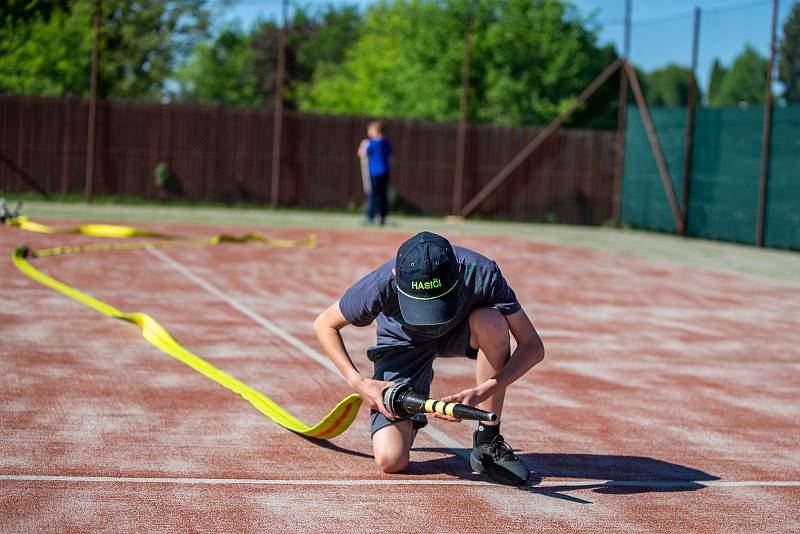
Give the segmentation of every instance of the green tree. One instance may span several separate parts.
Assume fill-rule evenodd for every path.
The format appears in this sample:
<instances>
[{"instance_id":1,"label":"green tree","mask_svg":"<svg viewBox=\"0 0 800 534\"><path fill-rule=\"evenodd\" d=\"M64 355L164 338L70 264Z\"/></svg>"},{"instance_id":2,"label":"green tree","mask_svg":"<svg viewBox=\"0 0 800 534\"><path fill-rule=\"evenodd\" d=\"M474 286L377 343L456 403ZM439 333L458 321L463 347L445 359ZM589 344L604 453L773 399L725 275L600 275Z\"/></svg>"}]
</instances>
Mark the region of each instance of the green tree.
<instances>
[{"instance_id":1,"label":"green tree","mask_svg":"<svg viewBox=\"0 0 800 534\"><path fill-rule=\"evenodd\" d=\"M674 64L670 64L663 68L655 70L646 75L647 85L646 99L649 105L660 107L682 107L687 105L691 78L691 69ZM699 92L695 90L696 103L699 99Z\"/></svg>"},{"instance_id":2,"label":"green tree","mask_svg":"<svg viewBox=\"0 0 800 534\"><path fill-rule=\"evenodd\" d=\"M0 39L0 91L18 94L32 94L52 96L67 95L84 95L88 92L91 55L91 14L88 4L79 4L68 10L58 7L48 10L37 10L27 11L20 9L5 11Z\"/></svg>"},{"instance_id":3,"label":"green tree","mask_svg":"<svg viewBox=\"0 0 800 534\"><path fill-rule=\"evenodd\" d=\"M273 20L258 23L251 31L251 45L255 53L254 67L257 89L261 101L265 104L273 106L277 77L276 65L279 46L279 26Z\"/></svg>"},{"instance_id":4,"label":"green tree","mask_svg":"<svg viewBox=\"0 0 800 534\"><path fill-rule=\"evenodd\" d=\"M255 68L256 54L252 46L251 37L235 25L221 29L215 39L198 43L193 51L192 60L175 74L179 84L178 99L200 102L221 102L233 104L258 104L263 102L263 92L259 90Z\"/></svg>"},{"instance_id":5,"label":"green tree","mask_svg":"<svg viewBox=\"0 0 800 534\"><path fill-rule=\"evenodd\" d=\"M496 4L484 31L476 40L476 72L481 74L478 90L479 104L478 119L501 124L541 124L549 121L572 104L574 98L606 65L598 63L597 33L590 28L590 20L581 18L574 6L565 2L550 0L535 2L524 0L511 0Z\"/></svg>"},{"instance_id":6,"label":"green tree","mask_svg":"<svg viewBox=\"0 0 800 534\"><path fill-rule=\"evenodd\" d=\"M165 82L174 70L178 59L192 48L197 41L207 35L209 13L203 0L102 0L101 58L98 84L100 95L133 98L160 98L166 94ZM65 3L57 1L42 9L5 9L0 41L0 90L17 93L59 95L87 95L91 56L93 5L93 0L75 0Z\"/></svg>"},{"instance_id":7,"label":"green tree","mask_svg":"<svg viewBox=\"0 0 800 534\"><path fill-rule=\"evenodd\" d=\"M313 81L300 96L300 108L313 111L454 120L458 117L463 53L464 21L469 4L467 0L395 0L373 4L367 11L360 36L340 64L322 64L314 72ZM469 119L505 124L530 124L547 122L571 104L574 98L613 58L613 51L598 49L596 31L587 19L582 19L572 5L556 0L507 0L503 2L473 2L473 45Z\"/></svg>"},{"instance_id":8,"label":"green tree","mask_svg":"<svg viewBox=\"0 0 800 534\"><path fill-rule=\"evenodd\" d=\"M611 130L617 127L619 99L620 76L623 69L619 69L607 79L587 101L584 105L576 110L565 123L567 127L574 127ZM606 45L595 58L597 69L593 74L598 74L606 67L619 57L612 45ZM648 81L646 73L639 67L633 65L639 84L644 95L648 95ZM625 105L636 105L629 79L627 99Z\"/></svg>"},{"instance_id":9,"label":"green tree","mask_svg":"<svg viewBox=\"0 0 800 534\"><path fill-rule=\"evenodd\" d=\"M56 10L64 10L68 5L68 0L6 0L0 7L0 22L6 26L15 25L23 25L23 30L25 24L33 21L39 19L49 20L52 13Z\"/></svg>"},{"instance_id":10,"label":"green tree","mask_svg":"<svg viewBox=\"0 0 800 534\"><path fill-rule=\"evenodd\" d=\"M714 107L720 106L720 89L724 78L728 71L722 64L719 59L715 59L713 63L709 81L708 92L708 105Z\"/></svg>"},{"instance_id":11,"label":"green tree","mask_svg":"<svg viewBox=\"0 0 800 534\"><path fill-rule=\"evenodd\" d=\"M347 50L343 63L322 63L315 69L312 82L299 96L300 109L323 112L453 119L457 117L458 93L462 53L464 10L448 9L444 3L424 0L413 2L397 0L390 3L376 3L367 10L360 38Z\"/></svg>"},{"instance_id":12,"label":"green tree","mask_svg":"<svg viewBox=\"0 0 800 534\"><path fill-rule=\"evenodd\" d=\"M357 6L351 5L343 5L339 7L328 5L314 12L308 12L302 9L296 10L288 35L288 44L289 56L288 69L291 80L296 83L311 82L314 70L320 65L341 64L347 51L359 37L362 23L362 19Z\"/></svg>"},{"instance_id":13,"label":"green tree","mask_svg":"<svg viewBox=\"0 0 800 534\"><path fill-rule=\"evenodd\" d=\"M764 103L768 60L762 56L750 45L746 45L744 51L736 57L731 68L725 75L721 82L716 105L723 106Z\"/></svg>"},{"instance_id":14,"label":"green tree","mask_svg":"<svg viewBox=\"0 0 800 534\"><path fill-rule=\"evenodd\" d=\"M784 98L791 103L800 103L800 2L793 4L792 10L783 27L783 36L780 44L778 73L778 77L785 87Z\"/></svg>"},{"instance_id":15,"label":"green tree","mask_svg":"<svg viewBox=\"0 0 800 534\"><path fill-rule=\"evenodd\" d=\"M132 98L161 98L166 95L165 82L175 69L179 59L191 51L195 43L207 36L209 27L209 13L203 0L103 0L103 34L101 70L101 86L105 95Z\"/></svg>"},{"instance_id":16,"label":"green tree","mask_svg":"<svg viewBox=\"0 0 800 534\"><path fill-rule=\"evenodd\" d=\"M178 76L180 87L178 97L182 99L204 101L220 101L237 104L255 104L272 105L275 93L276 69L280 27L274 20L256 22L246 33L230 26L213 39L198 44L181 69ZM297 94L306 90L318 65L340 63L349 46L357 39L361 20L358 8L350 5L337 6L329 5L316 10L296 9L288 25L287 33L285 101L290 107L294 106Z\"/></svg>"}]
</instances>

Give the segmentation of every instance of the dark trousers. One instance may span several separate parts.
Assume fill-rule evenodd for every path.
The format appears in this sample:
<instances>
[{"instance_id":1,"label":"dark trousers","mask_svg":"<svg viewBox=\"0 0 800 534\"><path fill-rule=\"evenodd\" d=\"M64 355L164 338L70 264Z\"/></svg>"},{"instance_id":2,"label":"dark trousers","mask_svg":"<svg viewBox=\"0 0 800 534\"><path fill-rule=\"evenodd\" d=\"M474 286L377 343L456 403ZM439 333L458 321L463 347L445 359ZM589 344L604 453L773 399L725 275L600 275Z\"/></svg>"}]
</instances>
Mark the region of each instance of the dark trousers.
<instances>
[{"instance_id":1,"label":"dark trousers","mask_svg":"<svg viewBox=\"0 0 800 534\"><path fill-rule=\"evenodd\" d=\"M381 222L383 222L388 212L388 189L389 173L381 175L373 175L370 177L371 181L371 190L367 207L367 219L372 222L377 212L380 216Z\"/></svg>"}]
</instances>

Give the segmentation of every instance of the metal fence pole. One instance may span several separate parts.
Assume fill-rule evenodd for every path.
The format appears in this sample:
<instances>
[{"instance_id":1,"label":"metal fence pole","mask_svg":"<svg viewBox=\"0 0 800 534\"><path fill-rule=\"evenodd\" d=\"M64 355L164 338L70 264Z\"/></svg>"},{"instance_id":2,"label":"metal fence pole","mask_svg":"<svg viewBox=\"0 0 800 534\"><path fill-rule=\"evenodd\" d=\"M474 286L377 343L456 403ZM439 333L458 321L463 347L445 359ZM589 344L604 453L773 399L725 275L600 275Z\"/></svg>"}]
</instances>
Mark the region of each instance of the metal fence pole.
<instances>
[{"instance_id":1,"label":"metal fence pole","mask_svg":"<svg viewBox=\"0 0 800 534\"><path fill-rule=\"evenodd\" d=\"M686 235L688 224L688 206L693 154L693 138L695 117L697 85L696 74L698 52L701 11L699 7L695 7L694 14L694 22L692 46L692 52L689 91L687 98L687 115L685 131L681 202L681 211L683 222L680 234Z\"/></svg>"},{"instance_id":2,"label":"metal fence pole","mask_svg":"<svg viewBox=\"0 0 800 534\"><path fill-rule=\"evenodd\" d=\"M97 84L99 53L99 39L101 19L101 0L95 0L95 4L93 22L93 35L92 58L90 80L90 89L89 112L87 130L85 177L85 203L91 203L93 194L94 170L96 142L96 118L97 96Z\"/></svg>"},{"instance_id":3,"label":"metal fence pole","mask_svg":"<svg viewBox=\"0 0 800 534\"><path fill-rule=\"evenodd\" d=\"M776 29L778 5L778 0L772 0L772 9L770 51L765 92L764 115L762 138L758 207L756 226L756 246L763 247L766 210L766 198L769 168L771 140L772 112L772 81L775 52Z\"/></svg>"},{"instance_id":4,"label":"metal fence pole","mask_svg":"<svg viewBox=\"0 0 800 534\"><path fill-rule=\"evenodd\" d=\"M285 79L285 66L288 0L282 0L282 24L279 36L278 58L277 59L273 135L272 160L272 176L270 200L272 208L277 208L279 204L282 152L283 120L283 91Z\"/></svg>"},{"instance_id":5,"label":"metal fence pole","mask_svg":"<svg viewBox=\"0 0 800 534\"><path fill-rule=\"evenodd\" d=\"M611 193L612 197L611 216L615 225L619 225L620 219L620 210L622 190L622 173L625 161L625 126L628 110L628 76L623 67L619 72L619 101L617 111L617 136L614 153L614 189ZM623 61L627 62L631 46L631 0L625 0L625 38L623 42L622 57Z\"/></svg>"},{"instance_id":6,"label":"metal fence pole","mask_svg":"<svg viewBox=\"0 0 800 534\"><path fill-rule=\"evenodd\" d=\"M612 217L614 225L619 225L620 221L621 201L621 187L624 164L624 153L626 122L628 83L626 71L623 67L620 71L620 79L618 103L617 131L616 136L615 151L614 180L612 196ZM625 7L625 15L623 61L627 62L630 50L630 35L632 0L626 0Z\"/></svg>"},{"instance_id":7,"label":"metal fence pole","mask_svg":"<svg viewBox=\"0 0 800 534\"><path fill-rule=\"evenodd\" d=\"M462 87L461 91L459 123L458 127L453 195L452 213L455 214L459 213L463 200L463 193L465 158L468 103L469 80L471 57L471 30L472 24L471 3L467 9L465 24L464 49L464 55L462 67Z\"/></svg>"}]
</instances>

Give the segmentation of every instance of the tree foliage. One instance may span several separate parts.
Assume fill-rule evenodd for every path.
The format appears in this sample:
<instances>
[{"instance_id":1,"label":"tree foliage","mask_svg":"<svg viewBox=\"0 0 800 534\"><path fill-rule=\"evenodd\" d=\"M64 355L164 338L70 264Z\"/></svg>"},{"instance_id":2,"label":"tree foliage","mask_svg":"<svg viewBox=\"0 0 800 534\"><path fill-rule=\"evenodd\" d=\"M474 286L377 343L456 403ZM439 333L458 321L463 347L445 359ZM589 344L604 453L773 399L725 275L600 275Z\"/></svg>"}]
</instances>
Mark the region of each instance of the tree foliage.
<instances>
[{"instance_id":1,"label":"tree foliage","mask_svg":"<svg viewBox=\"0 0 800 534\"><path fill-rule=\"evenodd\" d=\"M469 2L465 0L396 0L375 4L367 11L361 35L340 64L326 64L315 70L313 80L300 95L300 109L326 112L411 117L451 120L458 118L464 41L464 26L468 11L471 7L473 52L471 69L469 119L505 124L539 124L549 121L571 104L574 98L614 57L597 46L597 35L590 21L580 17L574 7L564 2L553 0L530 2L526 0L506 0L502 2Z\"/></svg>"},{"instance_id":2,"label":"tree foliage","mask_svg":"<svg viewBox=\"0 0 800 534\"><path fill-rule=\"evenodd\" d=\"M209 13L203 0L103 0L103 30L101 84L104 95L133 98L141 97L162 98L166 91L164 83L176 68L178 59L188 53L197 41L207 36L209 25Z\"/></svg>"},{"instance_id":3,"label":"tree foliage","mask_svg":"<svg viewBox=\"0 0 800 534\"><path fill-rule=\"evenodd\" d=\"M800 103L800 1L793 5L791 12L783 26L783 34L779 54L778 77L785 87L784 98L791 103Z\"/></svg>"},{"instance_id":4,"label":"tree foliage","mask_svg":"<svg viewBox=\"0 0 800 534\"><path fill-rule=\"evenodd\" d=\"M571 105L574 99L613 58L604 57L597 45L597 35L591 27L591 21L581 18L574 7L564 2L555 1L530 2L523 0L514 0L497 5L487 24L483 38L476 41L476 72L480 73L477 102L480 106L477 119L503 124L527 124L547 122Z\"/></svg>"},{"instance_id":5,"label":"tree foliage","mask_svg":"<svg viewBox=\"0 0 800 534\"><path fill-rule=\"evenodd\" d=\"M397 1L373 5L366 13L359 39L348 49L342 63L320 63L312 76L312 82L301 87L299 96L300 109L323 112L452 119L457 108L463 40L464 11L449 9L442 3L425 1L415 2Z\"/></svg>"},{"instance_id":6,"label":"tree foliage","mask_svg":"<svg viewBox=\"0 0 800 534\"><path fill-rule=\"evenodd\" d=\"M237 26L233 25L222 29L214 40L198 43L193 51L192 60L177 72L176 78L180 86L179 92L181 99L199 102L224 102L232 104L262 104L264 97L263 92L259 90L256 68L256 52L252 46L252 38Z\"/></svg>"},{"instance_id":7,"label":"tree foliage","mask_svg":"<svg viewBox=\"0 0 800 534\"><path fill-rule=\"evenodd\" d=\"M18 1L4 7L2 32L0 36L0 92L54 96L65 95L84 95L88 92L91 55L91 14L88 3L77 4L71 9L65 9L60 6L47 6L46 2L35 4L26 9ZM44 4L45 9L37 9Z\"/></svg>"},{"instance_id":8,"label":"tree foliage","mask_svg":"<svg viewBox=\"0 0 800 534\"><path fill-rule=\"evenodd\" d=\"M287 69L292 85L311 81L315 68L321 65L331 65L341 63L351 45L357 40L361 30L362 18L356 5L343 5L339 7L328 5L313 12L300 9L295 13L288 35L288 64Z\"/></svg>"},{"instance_id":9,"label":"tree foliage","mask_svg":"<svg viewBox=\"0 0 800 534\"><path fill-rule=\"evenodd\" d=\"M768 60L757 52L752 46L746 45L742 53L736 57L730 69L723 75L719 84L719 91L711 99L709 104L714 107L740 105L751 105L764 103Z\"/></svg>"},{"instance_id":10,"label":"tree foliage","mask_svg":"<svg viewBox=\"0 0 800 534\"><path fill-rule=\"evenodd\" d=\"M272 105L275 93L277 59L280 27L274 20L257 21L247 32L235 26L226 27L212 39L197 44L178 73L179 99L226 102L236 104L257 104ZM328 5L316 10L296 9L287 27L286 73L285 100L290 107L294 105L298 95L311 80L317 66L340 63L346 51L358 36L362 17L355 6L347 5L340 6Z\"/></svg>"},{"instance_id":11,"label":"tree foliage","mask_svg":"<svg viewBox=\"0 0 800 534\"><path fill-rule=\"evenodd\" d=\"M101 96L136 98L160 98L166 94L165 82L175 69L177 60L200 39L207 35L209 14L204 0L102 0L101 60L98 85ZM91 56L94 4L92 0L24 2L14 0L3 9L2 28L0 35L0 90L15 93L54 95L87 95Z\"/></svg>"},{"instance_id":12,"label":"tree foliage","mask_svg":"<svg viewBox=\"0 0 800 534\"><path fill-rule=\"evenodd\" d=\"M718 106L720 95L720 89L724 78L728 71L722 64L719 59L715 59L713 63L709 81L708 92L708 104L711 106Z\"/></svg>"},{"instance_id":13,"label":"tree foliage","mask_svg":"<svg viewBox=\"0 0 800 534\"><path fill-rule=\"evenodd\" d=\"M49 20L52 13L56 10L62 10L66 8L68 4L68 0L6 0L0 7L0 19L6 28L12 25L21 26L21 29L25 29L26 24L39 19Z\"/></svg>"},{"instance_id":14,"label":"tree foliage","mask_svg":"<svg viewBox=\"0 0 800 534\"><path fill-rule=\"evenodd\" d=\"M612 46L598 46L598 28L591 17L582 17L567 0L381 0L360 11L356 5L329 5L318 8L296 8L288 24L285 99L287 104L307 111L452 120L459 116L465 23L469 19L472 30L472 53L468 116L470 120L514 125L547 123L572 104L577 95L617 56ZM103 12L99 80L100 96L273 105L280 26L273 20L259 21L246 30L232 23L210 31L208 0L102 0ZM0 10L0 91L20 93L56 95L87 95L90 65L94 0L9 0ZM616 75L570 118L570 125L614 126L617 94Z\"/></svg>"},{"instance_id":15,"label":"tree foliage","mask_svg":"<svg viewBox=\"0 0 800 534\"><path fill-rule=\"evenodd\" d=\"M649 105L663 107L683 107L687 105L690 85L691 85L691 70L687 67L671 64L663 68L652 71L646 75L647 84L646 98ZM700 92L695 88L695 102L699 102Z\"/></svg>"}]
</instances>

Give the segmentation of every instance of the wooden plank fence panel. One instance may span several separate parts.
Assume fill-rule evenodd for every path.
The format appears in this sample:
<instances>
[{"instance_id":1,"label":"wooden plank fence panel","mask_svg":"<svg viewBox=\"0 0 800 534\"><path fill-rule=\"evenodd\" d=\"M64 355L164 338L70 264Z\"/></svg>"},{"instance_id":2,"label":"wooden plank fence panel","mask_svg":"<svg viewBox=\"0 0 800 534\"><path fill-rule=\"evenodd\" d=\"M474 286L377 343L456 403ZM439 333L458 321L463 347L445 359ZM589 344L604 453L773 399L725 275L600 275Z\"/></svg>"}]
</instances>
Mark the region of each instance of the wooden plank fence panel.
<instances>
[{"instance_id":1,"label":"wooden plank fence panel","mask_svg":"<svg viewBox=\"0 0 800 534\"><path fill-rule=\"evenodd\" d=\"M263 204L270 202L273 114L270 108L118 101L99 102L95 194L155 199L174 198ZM599 224L611 217L614 145L614 132L561 129L511 175L476 211L478 216L525 220L543 220L553 214L560 223ZM0 95L0 194L41 189L53 195L80 194L84 188L87 101L72 97L58 98ZM285 116L280 205L313 209L361 206L365 201L356 149L370 120L364 117L332 116L288 111ZM451 211L455 161L457 124L405 119L384 120L384 132L393 144L391 186L399 207L406 212L443 216ZM467 129L465 162L464 201L472 197L541 129L470 124ZM159 163L166 163L175 179L169 192L156 186L153 171Z\"/></svg>"}]
</instances>

